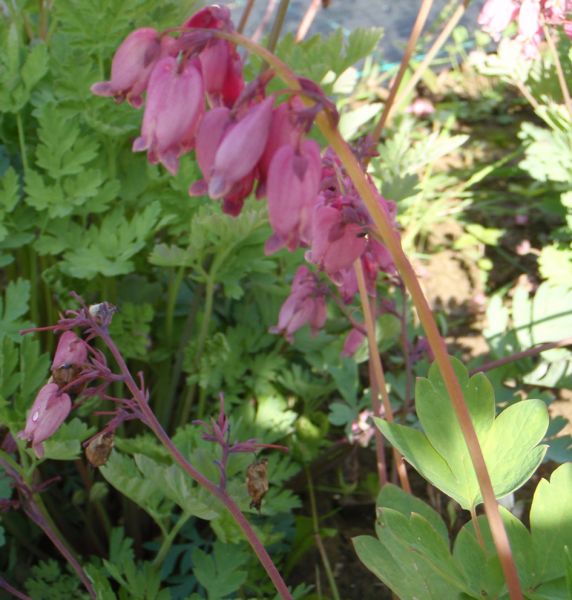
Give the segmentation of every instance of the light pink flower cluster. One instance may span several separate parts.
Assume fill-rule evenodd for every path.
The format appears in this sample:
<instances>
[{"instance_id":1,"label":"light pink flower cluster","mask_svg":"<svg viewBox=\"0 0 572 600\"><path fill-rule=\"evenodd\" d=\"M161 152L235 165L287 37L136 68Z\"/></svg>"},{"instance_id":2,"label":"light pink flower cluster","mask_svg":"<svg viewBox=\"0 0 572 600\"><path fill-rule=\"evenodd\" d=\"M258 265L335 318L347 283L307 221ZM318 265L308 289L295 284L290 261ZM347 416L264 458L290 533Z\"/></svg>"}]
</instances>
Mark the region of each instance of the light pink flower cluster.
<instances>
[{"instance_id":1,"label":"light pink flower cluster","mask_svg":"<svg viewBox=\"0 0 572 600\"><path fill-rule=\"evenodd\" d=\"M322 158L318 143L307 137L317 113L322 109L335 116L335 110L315 83L300 78L301 92L285 91L282 100L265 92L273 73L266 71L248 85L244 84L241 61L233 44L213 34L213 30L234 32L228 9L212 5L199 11L178 30L178 36L163 35L151 29L140 29L130 35L120 46L113 61L111 81L95 84L91 90L97 94L114 96L119 102L126 99L136 106L143 105L142 93L146 93L141 134L133 144L133 151L146 151L150 162L160 162L173 174L178 172L180 156L194 149L203 178L189 186L190 196L205 195L221 201L224 213L236 216L240 213L246 198L255 191L257 198L267 197L269 221L273 232L264 249L269 255L283 248L293 251L301 247L308 248L306 259L326 274L339 289L344 302L350 302L358 291L353 262L361 260L369 290L373 293L378 271L393 272L393 265L385 247L369 234L372 223L365 207L336 155L329 149ZM325 322L325 288L306 266L296 273L290 295L282 309L276 330L291 339L294 332L307 323L316 332ZM395 205L378 196L379 205L394 218ZM315 105L307 108L302 98L314 99Z\"/></svg>"},{"instance_id":2,"label":"light pink flower cluster","mask_svg":"<svg viewBox=\"0 0 572 600\"><path fill-rule=\"evenodd\" d=\"M554 26L562 26L567 35L572 38L572 0L487 0L478 18L479 25L497 41L512 22L516 23L517 29L516 39L522 46L523 54L529 58L534 58L538 53L538 49L543 37L543 24Z\"/></svg>"},{"instance_id":3,"label":"light pink flower cluster","mask_svg":"<svg viewBox=\"0 0 572 600\"><path fill-rule=\"evenodd\" d=\"M44 453L43 442L54 434L66 419L72 407L71 399L68 393L71 382L87 362L87 344L71 331L66 331L60 337L51 368L52 375L46 384L40 389L32 406L28 413L25 428L17 435L22 439L27 440L39 458L43 457Z\"/></svg>"}]
</instances>

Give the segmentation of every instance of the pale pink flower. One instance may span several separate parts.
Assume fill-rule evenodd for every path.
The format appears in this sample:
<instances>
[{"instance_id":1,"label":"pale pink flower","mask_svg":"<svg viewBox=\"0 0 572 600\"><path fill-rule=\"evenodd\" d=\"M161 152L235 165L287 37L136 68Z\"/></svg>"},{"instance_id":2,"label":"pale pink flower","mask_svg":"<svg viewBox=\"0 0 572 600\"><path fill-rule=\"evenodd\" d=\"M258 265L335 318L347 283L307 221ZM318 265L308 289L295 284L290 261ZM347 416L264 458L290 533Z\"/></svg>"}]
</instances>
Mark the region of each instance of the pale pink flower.
<instances>
[{"instance_id":1,"label":"pale pink flower","mask_svg":"<svg viewBox=\"0 0 572 600\"><path fill-rule=\"evenodd\" d=\"M324 326L327 316L325 298L325 291L317 276L310 271L306 266L300 266L297 271L293 281L290 294L284 303L280 311L278 325L269 329L273 333L283 333L288 341L292 342L294 333L304 325L309 324L314 335Z\"/></svg>"},{"instance_id":2,"label":"pale pink flower","mask_svg":"<svg viewBox=\"0 0 572 600\"><path fill-rule=\"evenodd\" d=\"M357 443L363 447L367 447L375 432L375 427L372 421L373 413L370 409L365 409L359 413L358 418L353 421L351 425L351 436L352 442Z\"/></svg>"},{"instance_id":3,"label":"pale pink flower","mask_svg":"<svg viewBox=\"0 0 572 600\"><path fill-rule=\"evenodd\" d=\"M284 245L292 252L302 243L309 243L312 223L313 207L319 190L321 171L320 147L314 140L304 140L297 149L290 145L283 145L275 154L269 169L267 186L269 219L274 232L274 241L265 250L275 250Z\"/></svg>"},{"instance_id":4,"label":"pale pink flower","mask_svg":"<svg viewBox=\"0 0 572 600\"><path fill-rule=\"evenodd\" d=\"M533 59L538 55L538 50L543 38L541 9L540 0L523 0L521 4L518 16L518 34L515 40L521 44L523 54L526 58Z\"/></svg>"},{"instance_id":5,"label":"pale pink flower","mask_svg":"<svg viewBox=\"0 0 572 600\"><path fill-rule=\"evenodd\" d=\"M495 41L499 41L501 35L516 16L519 9L518 3L513 0L487 0L484 5L478 17L478 23L486 33L488 33Z\"/></svg>"},{"instance_id":6,"label":"pale pink flower","mask_svg":"<svg viewBox=\"0 0 572 600\"><path fill-rule=\"evenodd\" d=\"M196 128L204 112L203 84L201 74L193 62L187 61L180 65L174 57L165 57L156 64L148 84L147 99L140 137L133 142L133 151L148 151L148 160L152 163L161 162L172 175L176 174L179 167L179 157L194 146Z\"/></svg>"},{"instance_id":7,"label":"pale pink flower","mask_svg":"<svg viewBox=\"0 0 572 600\"><path fill-rule=\"evenodd\" d=\"M41 388L28 414L25 429L18 434L20 438L29 441L38 458L42 458L44 454L43 442L54 434L65 420L71 410L71 400L68 394L60 392L58 385L54 383L48 383Z\"/></svg>"},{"instance_id":8,"label":"pale pink flower","mask_svg":"<svg viewBox=\"0 0 572 600\"><path fill-rule=\"evenodd\" d=\"M129 34L116 51L112 63L110 81L94 83L91 87L91 91L96 95L113 97L118 101L126 100L135 107L139 108L143 104L142 95L146 89L152 70L162 53L162 43L158 32L150 27L136 30Z\"/></svg>"},{"instance_id":9,"label":"pale pink flower","mask_svg":"<svg viewBox=\"0 0 572 600\"><path fill-rule=\"evenodd\" d=\"M235 124L230 126L224 136L216 152L212 169L208 179L208 192L210 197L214 199L224 198L231 190L233 185L249 174L256 166L264 150L268 137L274 99L270 96L261 102L249 108L243 117Z\"/></svg>"},{"instance_id":10,"label":"pale pink flower","mask_svg":"<svg viewBox=\"0 0 572 600\"><path fill-rule=\"evenodd\" d=\"M354 327L350 331L347 336L344 343L342 351L342 355L346 357L352 357L359 348L363 342L365 338L365 334L360 330Z\"/></svg>"},{"instance_id":11,"label":"pale pink flower","mask_svg":"<svg viewBox=\"0 0 572 600\"><path fill-rule=\"evenodd\" d=\"M312 242L311 249L307 256L308 261L316 264L331 276L333 276L344 269L351 267L356 259L360 257L366 248L367 241L365 237L366 231L367 215L355 207L351 199L340 197L332 202L327 203L321 195L315 206L312 224Z\"/></svg>"},{"instance_id":12,"label":"pale pink flower","mask_svg":"<svg viewBox=\"0 0 572 600\"><path fill-rule=\"evenodd\" d=\"M52 364L52 370L55 369L74 367L82 367L87 362L88 352L86 343L72 331L66 331L60 336Z\"/></svg>"}]
</instances>

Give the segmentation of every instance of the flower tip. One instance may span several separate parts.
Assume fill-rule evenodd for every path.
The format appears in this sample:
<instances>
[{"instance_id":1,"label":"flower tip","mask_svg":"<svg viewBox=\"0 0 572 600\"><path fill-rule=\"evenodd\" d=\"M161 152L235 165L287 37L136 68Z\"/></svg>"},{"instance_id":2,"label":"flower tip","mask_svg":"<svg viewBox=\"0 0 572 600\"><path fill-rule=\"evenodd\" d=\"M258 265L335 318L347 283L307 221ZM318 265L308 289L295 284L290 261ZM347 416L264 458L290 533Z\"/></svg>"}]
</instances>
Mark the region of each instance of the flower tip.
<instances>
[{"instance_id":1,"label":"flower tip","mask_svg":"<svg viewBox=\"0 0 572 600\"><path fill-rule=\"evenodd\" d=\"M224 177L218 174L214 174L211 178L208 185L208 195L213 199L220 199L224 197L227 193L229 191L227 183Z\"/></svg>"},{"instance_id":2,"label":"flower tip","mask_svg":"<svg viewBox=\"0 0 572 600\"><path fill-rule=\"evenodd\" d=\"M90 87L90 91L95 95L105 97L109 97L114 96L114 93L110 81L104 81L102 82L96 82Z\"/></svg>"},{"instance_id":3,"label":"flower tip","mask_svg":"<svg viewBox=\"0 0 572 600\"><path fill-rule=\"evenodd\" d=\"M142 136L135 139L132 146L132 150L133 152L137 152L146 151L149 147L149 142L147 138Z\"/></svg>"}]
</instances>

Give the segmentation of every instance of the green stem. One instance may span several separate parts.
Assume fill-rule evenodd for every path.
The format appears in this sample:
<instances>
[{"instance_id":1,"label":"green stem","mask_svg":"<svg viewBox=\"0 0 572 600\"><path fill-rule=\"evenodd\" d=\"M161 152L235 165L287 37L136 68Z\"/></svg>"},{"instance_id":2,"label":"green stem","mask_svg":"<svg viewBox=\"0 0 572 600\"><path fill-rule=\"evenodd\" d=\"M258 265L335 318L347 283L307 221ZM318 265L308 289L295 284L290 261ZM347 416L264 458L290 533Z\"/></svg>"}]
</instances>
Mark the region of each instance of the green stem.
<instances>
[{"instance_id":1,"label":"green stem","mask_svg":"<svg viewBox=\"0 0 572 600\"><path fill-rule=\"evenodd\" d=\"M165 330L167 341L170 344L172 340L175 306L176 308L176 302L183 279L185 271L185 267L181 266L178 270L175 276L171 280L169 286L165 321Z\"/></svg>"},{"instance_id":2,"label":"green stem","mask_svg":"<svg viewBox=\"0 0 572 600\"><path fill-rule=\"evenodd\" d=\"M175 524L164 538L160 548L153 562L153 567L157 569L160 568L176 537L181 529L193 514L189 512L183 512Z\"/></svg>"},{"instance_id":3,"label":"green stem","mask_svg":"<svg viewBox=\"0 0 572 600\"><path fill-rule=\"evenodd\" d=\"M572 101L569 90L556 45L549 28L544 23L543 28L550 52L551 52L556 70L559 83L565 104L572 124Z\"/></svg>"},{"instance_id":4,"label":"green stem","mask_svg":"<svg viewBox=\"0 0 572 600\"><path fill-rule=\"evenodd\" d=\"M18 136L20 152L24 174L28 173L29 166L27 154L25 136L24 129L22 121L21 113L19 111L16 115L16 120Z\"/></svg>"},{"instance_id":5,"label":"green stem","mask_svg":"<svg viewBox=\"0 0 572 600\"><path fill-rule=\"evenodd\" d=\"M195 358L195 371L198 372L200 368L200 362L204 348L212 315L215 281L216 267L214 264L206 283L205 294L205 304L201 322L201 327L198 334ZM179 424L184 424L188 421L192 404L194 397L194 393L186 395L182 409ZM203 417L199 412L198 418Z\"/></svg>"},{"instance_id":6,"label":"green stem","mask_svg":"<svg viewBox=\"0 0 572 600\"><path fill-rule=\"evenodd\" d=\"M311 473L306 464L304 467L308 484L308 491L310 502L311 513L314 538L322 560L330 588L334 600L340 600L339 592L336 583L329 559L320 534L315 495Z\"/></svg>"},{"instance_id":7,"label":"green stem","mask_svg":"<svg viewBox=\"0 0 572 600\"><path fill-rule=\"evenodd\" d=\"M274 51L276 47L285 19L288 9L290 0L281 0L275 20L268 40L267 47L270 52Z\"/></svg>"}]
</instances>

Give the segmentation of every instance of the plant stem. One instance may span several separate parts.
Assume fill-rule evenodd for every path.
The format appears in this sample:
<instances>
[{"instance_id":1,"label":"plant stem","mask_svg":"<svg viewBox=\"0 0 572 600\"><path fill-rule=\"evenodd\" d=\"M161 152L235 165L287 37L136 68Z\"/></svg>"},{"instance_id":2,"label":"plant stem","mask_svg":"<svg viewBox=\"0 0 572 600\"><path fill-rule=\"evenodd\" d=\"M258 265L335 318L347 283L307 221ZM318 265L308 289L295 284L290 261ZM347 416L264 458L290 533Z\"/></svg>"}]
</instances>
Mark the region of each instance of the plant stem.
<instances>
[{"instance_id":1,"label":"plant stem","mask_svg":"<svg viewBox=\"0 0 572 600\"><path fill-rule=\"evenodd\" d=\"M205 300L204 311L202 316L201 325L197 339L196 351L194 360L196 373L200 370L200 362L208 333L209 326L212 315L214 293L216 269L213 265L206 284L205 291ZM186 395L181 412L179 423L184 424L188 421L194 395L194 393ZM199 407L198 418L202 418L201 410L204 410L204 405Z\"/></svg>"},{"instance_id":2,"label":"plant stem","mask_svg":"<svg viewBox=\"0 0 572 600\"><path fill-rule=\"evenodd\" d=\"M408 301L407 292L402 282L401 281L399 286L402 296L402 310L399 316L401 330L400 335L404 358L405 375L406 379L405 384L404 403L403 401L404 411L404 418L408 413L410 408L412 397L412 384L413 372L410 353L410 345L407 332L407 319Z\"/></svg>"},{"instance_id":3,"label":"plant stem","mask_svg":"<svg viewBox=\"0 0 572 600\"><path fill-rule=\"evenodd\" d=\"M303 40L311 26L321 5L322 0L312 0L309 6L300 23L295 36L295 41L299 42Z\"/></svg>"},{"instance_id":4,"label":"plant stem","mask_svg":"<svg viewBox=\"0 0 572 600\"><path fill-rule=\"evenodd\" d=\"M418 14L414 24L396 77L392 85L381 116L372 134L373 139L377 142L386 123L389 119L392 108L395 98L412 55L433 3L433 0L422 0Z\"/></svg>"},{"instance_id":5,"label":"plant stem","mask_svg":"<svg viewBox=\"0 0 572 600\"><path fill-rule=\"evenodd\" d=\"M390 422L394 421L393 414L378 348L377 345L375 325L372 310L369 301L363 269L361 263L361 259L357 259L354 263L354 268L356 275L368 341L369 351L369 359L372 365L376 386L376 392L381 393L386 420ZM396 448L392 447L395 465L402 488L410 494L411 490L403 457ZM381 408L378 395L372 393L372 401L375 417L381 417ZM377 447L378 459L379 464L379 455L384 452L382 439L381 447ZM376 435L376 447L378 441Z\"/></svg>"},{"instance_id":6,"label":"plant stem","mask_svg":"<svg viewBox=\"0 0 572 600\"><path fill-rule=\"evenodd\" d=\"M572 124L572 101L566 79L555 43L549 28L546 24L543 24L543 28L546 40L547 40L548 46L553 58L565 105L567 109Z\"/></svg>"},{"instance_id":7,"label":"plant stem","mask_svg":"<svg viewBox=\"0 0 572 600\"><path fill-rule=\"evenodd\" d=\"M540 105L527 88L525 84L521 80L515 79L514 83L521 93L533 108L537 112L540 107Z\"/></svg>"},{"instance_id":8,"label":"plant stem","mask_svg":"<svg viewBox=\"0 0 572 600\"><path fill-rule=\"evenodd\" d=\"M175 308L179 290L184 277L185 267L181 265L174 276L171 280L168 287L168 293L165 320L165 332L168 343L172 341Z\"/></svg>"},{"instance_id":9,"label":"plant stem","mask_svg":"<svg viewBox=\"0 0 572 600\"><path fill-rule=\"evenodd\" d=\"M19 111L16 115L16 121L20 152L24 174L25 176L28 171L29 167L27 155L25 136L22 120L21 114Z\"/></svg>"},{"instance_id":10,"label":"plant stem","mask_svg":"<svg viewBox=\"0 0 572 600\"><path fill-rule=\"evenodd\" d=\"M532 348L519 352L510 355L497 360L491 361L475 368L470 371L470 375L480 372L485 372L525 358L533 357L541 353L552 349L572 346L572 336L556 342L548 342Z\"/></svg>"},{"instance_id":11,"label":"plant stem","mask_svg":"<svg viewBox=\"0 0 572 600\"><path fill-rule=\"evenodd\" d=\"M153 567L160 568L178 533L193 514L189 512L183 512L175 524L164 539L158 552L153 562Z\"/></svg>"},{"instance_id":12,"label":"plant stem","mask_svg":"<svg viewBox=\"0 0 572 600\"><path fill-rule=\"evenodd\" d=\"M431 47L415 70L412 76L407 82L395 103L397 109L414 89L417 84L440 50L445 43L465 12L471 0L464 0L457 8L451 16L434 42Z\"/></svg>"},{"instance_id":13,"label":"plant stem","mask_svg":"<svg viewBox=\"0 0 572 600\"><path fill-rule=\"evenodd\" d=\"M397 233L394 229L388 214L379 204L377 196L351 149L343 139L327 114L320 112L316 119L318 127L334 151L340 159L369 212L378 233L382 238L413 301L433 354L441 372L445 385L465 439L479 485L492 535L506 581L511 600L523 600L517 572L506 531L500 515L495 495L479 442L460 385L448 356L446 345L439 332L432 312L422 290L414 270L403 250ZM294 89L300 89L300 84L288 66L268 51L244 36L217 31L218 36L244 46L268 62L283 81Z\"/></svg>"},{"instance_id":14,"label":"plant stem","mask_svg":"<svg viewBox=\"0 0 572 600\"><path fill-rule=\"evenodd\" d=\"M386 461L384 440L383 435L379 429L380 428L374 426L374 434L376 446L376 459L378 474L380 488L384 486L388 481L387 465ZM380 391L376 378L372 360L368 360L368 373L370 385L371 401L373 407L377 406L380 411L379 402Z\"/></svg>"},{"instance_id":15,"label":"plant stem","mask_svg":"<svg viewBox=\"0 0 572 600\"><path fill-rule=\"evenodd\" d=\"M272 53L275 49L285 20L286 15L289 5L290 0L280 0L278 11L271 31L267 45L268 50Z\"/></svg>"},{"instance_id":16,"label":"plant stem","mask_svg":"<svg viewBox=\"0 0 572 600\"><path fill-rule=\"evenodd\" d=\"M73 554L68 548L61 538L61 534L46 510L42 500L37 494L31 496L24 509L29 518L42 530L62 555L72 567L88 592L91 598L96 599L97 597L94 589L90 580Z\"/></svg>"},{"instance_id":17,"label":"plant stem","mask_svg":"<svg viewBox=\"0 0 572 600\"><path fill-rule=\"evenodd\" d=\"M315 542L320 554L324 567L332 595L335 600L340 600L340 596L330 562L320 534L315 495L311 473L306 464L304 467L308 484L308 491L310 502L313 531Z\"/></svg>"},{"instance_id":18,"label":"plant stem","mask_svg":"<svg viewBox=\"0 0 572 600\"><path fill-rule=\"evenodd\" d=\"M23 600L32 600L32 598L24 593L20 592L13 587L4 579L0 576L0 587L16 598Z\"/></svg>"},{"instance_id":19,"label":"plant stem","mask_svg":"<svg viewBox=\"0 0 572 600\"><path fill-rule=\"evenodd\" d=\"M254 0L247 0L246 5L242 13L240 21L237 29L238 33L243 33L247 22L249 18L254 4Z\"/></svg>"},{"instance_id":20,"label":"plant stem","mask_svg":"<svg viewBox=\"0 0 572 600\"><path fill-rule=\"evenodd\" d=\"M478 520L475 507L471 506L470 510L471 518L475 532L477 540L479 544L484 551L485 545L484 541Z\"/></svg>"},{"instance_id":21,"label":"plant stem","mask_svg":"<svg viewBox=\"0 0 572 600\"><path fill-rule=\"evenodd\" d=\"M170 453L173 459L182 468L184 472L221 502L230 513L243 532L281 597L285 600L293 600L290 592L268 553L239 507L226 491L216 485L191 465L172 441L161 425L148 403L144 393L136 384L120 352L106 330L100 329L98 333L114 358L124 378L125 384L137 403L146 424Z\"/></svg>"}]
</instances>

